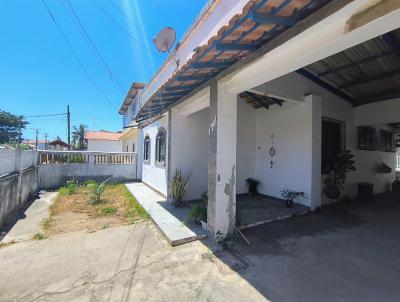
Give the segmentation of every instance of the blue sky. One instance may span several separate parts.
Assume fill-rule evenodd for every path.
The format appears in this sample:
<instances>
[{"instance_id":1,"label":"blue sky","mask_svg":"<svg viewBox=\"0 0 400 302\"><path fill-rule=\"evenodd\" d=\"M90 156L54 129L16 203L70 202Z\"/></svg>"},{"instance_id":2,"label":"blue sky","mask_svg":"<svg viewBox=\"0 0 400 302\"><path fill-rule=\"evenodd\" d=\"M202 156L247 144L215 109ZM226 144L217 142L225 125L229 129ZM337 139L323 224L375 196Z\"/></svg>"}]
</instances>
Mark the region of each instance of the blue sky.
<instances>
[{"instance_id":1,"label":"blue sky","mask_svg":"<svg viewBox=\"0 0 400 302\"><path fill-rule=\"evenodd\" d=\"M165 54L158 54L152 42L153 37L165 26L171 26L176 29L178 41L192 23L207 0L68 0L114 77L123 88L123 92L111 78L105 67L87 44L72 20L65 7L73 14L67 0L45 0L55 19L64 31L77 55L90 75L111 101L109 101L96 89L78 65L61 34L50 18L41 0L0 0L0 109L19 115L37 115L61 113L65 112L67 104L70 105L72 125L85 124L91 129L121 130L121 117L118 110L132 81L147 82L166 58ZM44 139L44 132L49 133L49 139L59 136L66 139L66 120L64 116L41 118L28 118L30 124L24 133L24 138L34 138L35 127L40 129L40 139ZM110 18L120 26L123 30L117 27ZM127 31L133 38L123 31Z\"/></svg>"}]
</instances>

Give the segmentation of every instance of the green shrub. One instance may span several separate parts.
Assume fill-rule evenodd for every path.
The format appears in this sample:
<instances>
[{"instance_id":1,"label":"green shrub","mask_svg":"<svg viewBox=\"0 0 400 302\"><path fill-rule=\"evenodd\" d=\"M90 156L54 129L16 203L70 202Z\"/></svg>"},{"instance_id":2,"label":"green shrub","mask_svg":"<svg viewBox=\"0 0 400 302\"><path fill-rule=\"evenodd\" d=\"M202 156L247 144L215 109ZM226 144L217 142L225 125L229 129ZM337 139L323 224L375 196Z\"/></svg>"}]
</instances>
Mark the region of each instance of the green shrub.
<instances>
[{"instance_id":1,"label":"green shrub","mask_svg":"<svg viewBox=\"0 0 400 302\"><path fill-rule=\"evenodd\" d=\"M75 193L78 187L78 182L74 180L68 180L64 186L59 189L59 193L62 195L71 195Z\"/></svg>"},{"instance_id":2,"label":"green shrub","mask_svg":"<svg viewBox=\"0 0 400 302\"><path fill-rule=\"evenodd\" d=\"M192 206L189 212L188 221L193 221L199 223L202 221L207 222L207 214L208 200L208 196L207 192L203 192L201 195L201 201L203 201L199 204L196 204Z\"/></svg>"}]
</instances>

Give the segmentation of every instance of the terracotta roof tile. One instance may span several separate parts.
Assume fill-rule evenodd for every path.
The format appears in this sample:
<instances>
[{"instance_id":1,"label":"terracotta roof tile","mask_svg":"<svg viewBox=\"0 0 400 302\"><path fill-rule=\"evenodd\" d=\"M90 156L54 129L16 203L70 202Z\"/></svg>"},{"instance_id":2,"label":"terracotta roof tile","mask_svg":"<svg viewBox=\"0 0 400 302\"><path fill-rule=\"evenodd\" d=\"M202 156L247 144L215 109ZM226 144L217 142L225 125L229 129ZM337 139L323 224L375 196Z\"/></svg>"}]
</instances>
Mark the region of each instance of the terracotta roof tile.
<instances>
[{"instance_id":1,"label":"terracotta roof tile","mask_svg":"<svg viewBox=\"0 0 400 302\"><path fill-rule=\"evenodd\" d=\"M100 140L117 141L120 139L121 135L121 133L118 133L106 131L87 131L85 134L85 139L88 140Z\"/></svg>"}]
</instances>

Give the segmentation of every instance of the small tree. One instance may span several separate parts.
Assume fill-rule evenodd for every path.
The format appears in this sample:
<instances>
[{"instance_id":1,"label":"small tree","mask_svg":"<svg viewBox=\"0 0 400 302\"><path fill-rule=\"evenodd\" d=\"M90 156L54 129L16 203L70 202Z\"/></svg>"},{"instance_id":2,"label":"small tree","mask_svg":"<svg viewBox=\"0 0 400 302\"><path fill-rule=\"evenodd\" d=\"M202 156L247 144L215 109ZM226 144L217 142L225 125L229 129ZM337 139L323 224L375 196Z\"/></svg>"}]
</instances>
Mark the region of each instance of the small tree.
<instances>
[{"instance_id":1,"label":"small tree","mask_svg":"<svg viewBox=\"0 0 400 302\"><path fill-rule=\"evenodd\" d=\"M28 123L23 116L19 116L0 110L0 143L2 144L8 142L14 142L18 139L20 131L21 131L25 128Z\"/></svg>"}]
</instances>

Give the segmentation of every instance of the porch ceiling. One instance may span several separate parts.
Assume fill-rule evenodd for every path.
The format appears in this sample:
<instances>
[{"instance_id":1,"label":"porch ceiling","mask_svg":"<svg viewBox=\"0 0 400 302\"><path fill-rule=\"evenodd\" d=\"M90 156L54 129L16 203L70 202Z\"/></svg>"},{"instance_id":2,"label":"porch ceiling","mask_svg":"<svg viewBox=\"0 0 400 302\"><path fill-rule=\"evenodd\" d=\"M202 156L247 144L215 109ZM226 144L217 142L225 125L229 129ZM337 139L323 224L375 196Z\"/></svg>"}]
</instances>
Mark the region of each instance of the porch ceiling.
<instances>
[{"instance_id":1,"label":"porch ceiling","mask_svg":"<svg viewBox=\"0 0 400 302\"><path fill-rule=\"evenodd\" d=\"M138 123L157 115L174 103L208 80L214 77L219 73L256 50L299 22L329 2L328 0L251 0L244 8L242 13L232 18L228 24L220 29L217 35L210 39L206 45L196 48L191 59L174 74L143 106L136 117Z\"/></svg>"},{"instance_id":2,"label":"porch ceiling","mask_svg":"<svg viewBox=\"0 0 400 302\"><path fill-rule=\"evenodd\" d=\"M400 97L400 28L386 34L365 42L307 66L297 71L299 73L348 101L356 106L397 97Z\"/></svg>"}]
</instances>

